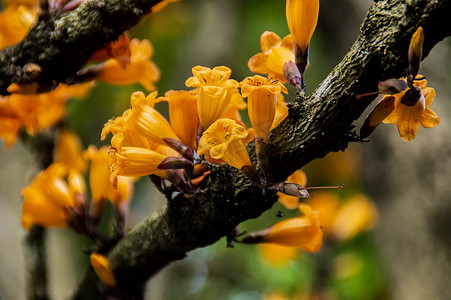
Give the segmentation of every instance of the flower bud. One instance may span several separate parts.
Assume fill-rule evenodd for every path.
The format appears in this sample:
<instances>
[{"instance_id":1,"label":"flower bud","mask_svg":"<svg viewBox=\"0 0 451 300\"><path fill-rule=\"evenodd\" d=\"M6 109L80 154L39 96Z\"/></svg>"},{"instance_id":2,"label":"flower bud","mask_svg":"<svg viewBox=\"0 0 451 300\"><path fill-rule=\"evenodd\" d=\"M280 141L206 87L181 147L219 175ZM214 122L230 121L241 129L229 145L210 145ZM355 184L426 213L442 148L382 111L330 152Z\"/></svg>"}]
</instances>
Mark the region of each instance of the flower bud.
<instances>
[{"instance_id":1,"label":"flower bud","mask_svg":"<svg viewBox=\"0 0 451 300\"><path fill-rule=\"evenodd\" d=\"M422 56L422 52L424 37L423 28L419 27L413 35L409 46L408 53L409 71L414 78L418 73L420 67L420 63Z\"/></svg>"},{"instance_id":2,"label":"flower bud","mask_svg":"<svg viewBox=\"0 0 451 300\"><path fill-rule=\"evenodd\" d=\"M281 182L274 185L275 189L279 192L290 196L294 196L300 198L306 198L310 197L310 195L306 189L302 185L294 183L285 182Z\"/></svg>"},{"instance_id":3,"label":"flower bud","mask_svg":"<svg viewBox=\"0 0 451 300\"><path fill-rule=\"evenodd\" d=\"M405 90L408 86L406 82L407 81L392 78L384 81L380 81L378 84L378 91L383 94L396 94L401 92Z\"/></svg>"},{"instance_id":4,"label":"flower bud","mask_svg":"<svg viewBox=\"0 0 451 300\"><path fill-rule=\"evenodd\" d=\"M422 94L420 88L416 87L413 87L409 89L402 98L401 101L402 104L412 107L412 106L416 105L421 98Z\"/></svg>"}]
</instances>

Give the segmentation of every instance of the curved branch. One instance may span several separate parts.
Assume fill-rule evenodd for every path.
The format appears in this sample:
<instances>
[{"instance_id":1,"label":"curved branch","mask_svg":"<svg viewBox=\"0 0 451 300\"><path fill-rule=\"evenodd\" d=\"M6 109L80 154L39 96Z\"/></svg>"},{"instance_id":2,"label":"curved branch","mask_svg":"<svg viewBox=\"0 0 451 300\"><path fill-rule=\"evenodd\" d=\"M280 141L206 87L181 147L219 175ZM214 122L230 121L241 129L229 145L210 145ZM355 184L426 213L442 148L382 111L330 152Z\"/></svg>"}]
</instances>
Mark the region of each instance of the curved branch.
<instances>
[{"instance_id":1,"label":"curved branch","mask_svg":"<svg viewBox=\"0 0 451 300\"><path fill-rule=\"evenodd\" d=\"M68 12L61 12L57 11L46 18L41 18L23 41L13 46L3 49L0 53L0 95L6 95L8 86L13 83L26 84L36 82L43 87L52 87L61 82L70 84L77 81L77 73L86 63L89 58L95 51L104 47L106 43L116 40L122 33L137 24L143 16L151 11L152 6L163 0L90 0L84 2L75 10ZM38 65L41 69L39 76L27 73L27 66L30 62Z\"/></svg>"}]
</instances>

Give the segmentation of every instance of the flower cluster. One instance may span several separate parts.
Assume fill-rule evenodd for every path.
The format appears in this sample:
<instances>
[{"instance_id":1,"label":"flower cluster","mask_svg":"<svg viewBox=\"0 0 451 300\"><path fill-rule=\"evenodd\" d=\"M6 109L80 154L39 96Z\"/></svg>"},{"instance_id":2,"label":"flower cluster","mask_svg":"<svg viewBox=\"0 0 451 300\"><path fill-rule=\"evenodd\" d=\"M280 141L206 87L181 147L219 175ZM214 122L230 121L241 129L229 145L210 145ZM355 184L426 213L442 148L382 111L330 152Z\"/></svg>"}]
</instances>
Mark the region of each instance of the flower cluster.
<instances>
[{"instance_id":1,"label":"flower cluster","mask_svg":"<svg viewBox=\"0 0 451 300\"><path fill-rule=\"evenodd\" d=\"M101 63L79 71L79 84L69 86L62 83L54 86L43 86L36 82L28 84L11 84L8 88L9 96L0 96L0 121L3 125L0 131L0 136L5 142L7 146L11 146L15 141L21 127L25 127L28 134L33 135L61 121L66 116L66 104L69 99L84 98L93 86L93 80L98 80L117 85L139 83L149 91L155 89L154 82L158 80L160 75L158 68L151 60L153 49L149 41L134 39L130 41L126 32L118 40L107 45L92 56L91 61L101 61ZM16 43L23 39L30 28L37 21L38 15L37 2L29 3L21 0L20 4L12 3L0 14L0 49ZM40 65L30 63L25 66L25 71L30 78L39 78L42 71ZM54 1L48 4L52 7L65 4L78 5L83 1Z\"/></svg>"},{"instance_id":2,"label":"flower cluster","mask_svg":"<svg viewBox=\"0 0 451 300\"><path fill-rule=\"evenodd\" d=\"M22 225L26 230L35 225L50 227L70 227L86 234L91 235L92 226L99 221L105 201L109 200L115 208L118 219L124 220L127 212L127 204L133 191L133 178L125 177L120 177L116 188L111 184L108 168L109 146L98 149L94 146L89 147L87 151L81 153L81 144L76 135L64 129L59 135L55 156L55 162L36 176L29 186L25 187L22 192L24 198L22 210ZM87 165L90 160L89 183L92 197L88 198L86 184L83 175Z\"/></svg>"}]
</instances>

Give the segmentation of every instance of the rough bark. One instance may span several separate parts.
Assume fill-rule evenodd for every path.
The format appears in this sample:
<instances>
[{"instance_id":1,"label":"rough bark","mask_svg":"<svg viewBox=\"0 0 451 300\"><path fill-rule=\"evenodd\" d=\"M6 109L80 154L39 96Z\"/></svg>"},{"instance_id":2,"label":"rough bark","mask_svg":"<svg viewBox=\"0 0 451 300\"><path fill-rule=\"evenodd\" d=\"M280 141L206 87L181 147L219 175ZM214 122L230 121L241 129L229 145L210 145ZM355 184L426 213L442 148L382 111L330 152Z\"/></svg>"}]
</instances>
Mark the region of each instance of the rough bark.
<instances>
[{"instance_id":1,"label":"rough bark","mask_svg":"<svg viewBox=\"0 0 451 300\"><path fill-rule=\"evenodd\" d=\"M377 2L370 9L361 29L361 34L344 59L319 86L311 96L304 98L299 95L290 109L289 116L272 133L269 140L270 156L270 181L275 182L283 180L294 171L314 159L321 157L332 151L344 150L350 142L356 139L352 124L374 99L370 97L357 100L354 95L375 90L379 80L401 77L407 66L407 49L411 36L418 26L423 26L426 38L424 46L425 56L434 45L447 36L451 35L451 24L448 20L451 9L451 1L394 0ZM191 250L211 244L231 231L242 221L256 217L272 206L276 199L274 191L260 188L254 185L234 168L223 165L214 168L209 178L206 191L193 197L178 196L157 215L147 220L118 243L108 255L120 288L128 295L139 299L139 294L145 281L163 267L173 261L181 259ZM69 81L94 50L100 48L104 43L117 37L121 31L132 25L131 18L139 19L147 8L159 1L99 1L91 0L69 15L56 16L49 22L39 22L25 42L0 53L0 91L4 93L7 86L12 82L26 82L27 78L20 76L24 65L30 61L39 64L45 71L41 80L45 83ZM93 277L87 276L75 298L82 299L84 286L99 287L95 282L88 283ZM30 40L39 43L43 38L52 40L51 47L33 44L38 50L30 50ZM75 59L67 68L58 68L62 65L48 58L63 57L65 62ZM113 22L93 22L92 28L89 19L105 20L114 15ZM98 290L99 295L105 298L104 291ZM117 9L110 9L112 4L117 5ZM117 20L125 20L122 26ZM44 29L47 24L52 25Z\"/></svg>"}]
</instances>

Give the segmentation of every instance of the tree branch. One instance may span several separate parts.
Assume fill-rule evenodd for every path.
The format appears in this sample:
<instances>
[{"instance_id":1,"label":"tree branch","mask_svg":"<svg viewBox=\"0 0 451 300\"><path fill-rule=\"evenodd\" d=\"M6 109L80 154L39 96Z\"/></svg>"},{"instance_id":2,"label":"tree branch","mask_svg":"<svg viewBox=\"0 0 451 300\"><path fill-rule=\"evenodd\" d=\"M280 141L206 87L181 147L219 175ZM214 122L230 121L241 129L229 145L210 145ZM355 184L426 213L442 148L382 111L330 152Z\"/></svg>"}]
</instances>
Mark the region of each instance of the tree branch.
<instances>
[{"instance_id":1,"label":"tree branch","mask_svg":"<svg viewBox=\"0 0 451 300\"><path fill-rule=\"evenodd\" d=\"M97 50L103 48L106 43L116 40L122 33L137 24L143 16L151 11L152 6L163 0L90 0L83 3L76 9L67 13L59 12L52 13L48 19L42 17L23 41L16 45L3 49L0 53L0 95L8 95L7 89L10 84L15 83L25 84L36 82L43 87L50 87L62 83L77 83L77 73L86 63L91 55ZM41 71L37 77L35 72L27 72L27 66L31 62L41 67Z\"/></svg>"},{"instance_id":2,"label":"tree branch","mask_svg":"<svg viewBox=\"0 0 451 300\"><path fill-rule=\"evenodd\" d=\"M451 9L451 1L409 0L378 1L371 8L361 28L361 34L344 59L319 86L312 95L306 98L298 96L295 103L290 107L289 116L272 133L269 140L270 158L270 179L273 183L283 180L294 171L316 158L322 157L332 151L344 150L351 141L356 140L352 125L374 98L369 97L356 100L355 94L376 90L378 80L401 77L407 67L407 50L411 36L418 26L423 26L425 34L424 53L428 53L436 43L451 34L451 24L448 20ZM180 195L172 201L157 215L147 220L118 243L110 252L108 256L120 288L130 298L138 298L147 279L170 262L184 258L187 252L213 243L230 232L242 221L256 217L271 207L276 200L275 192L255 186L237 170L225 165L214 167L208 180L206 192L190 197ZM42 83L69 82L93 51L117 37L121 32L134 24L131 19L139 19L156 1L100 1L90 0L75 11L66 15L52 17L48 22L40 21L25 41L0 53L0 90L3 94L11 82L26 83L27 79L21 70L30 61L43 67ZM84 286L100 286L92 281L91 269L75 297L82 300ZM94 25L86 21L92 18L98 20ZM42 42L43 38L50 40L50 46ZM105 298L104 291L97 290Z\"/></svg>"}]
</instances>

